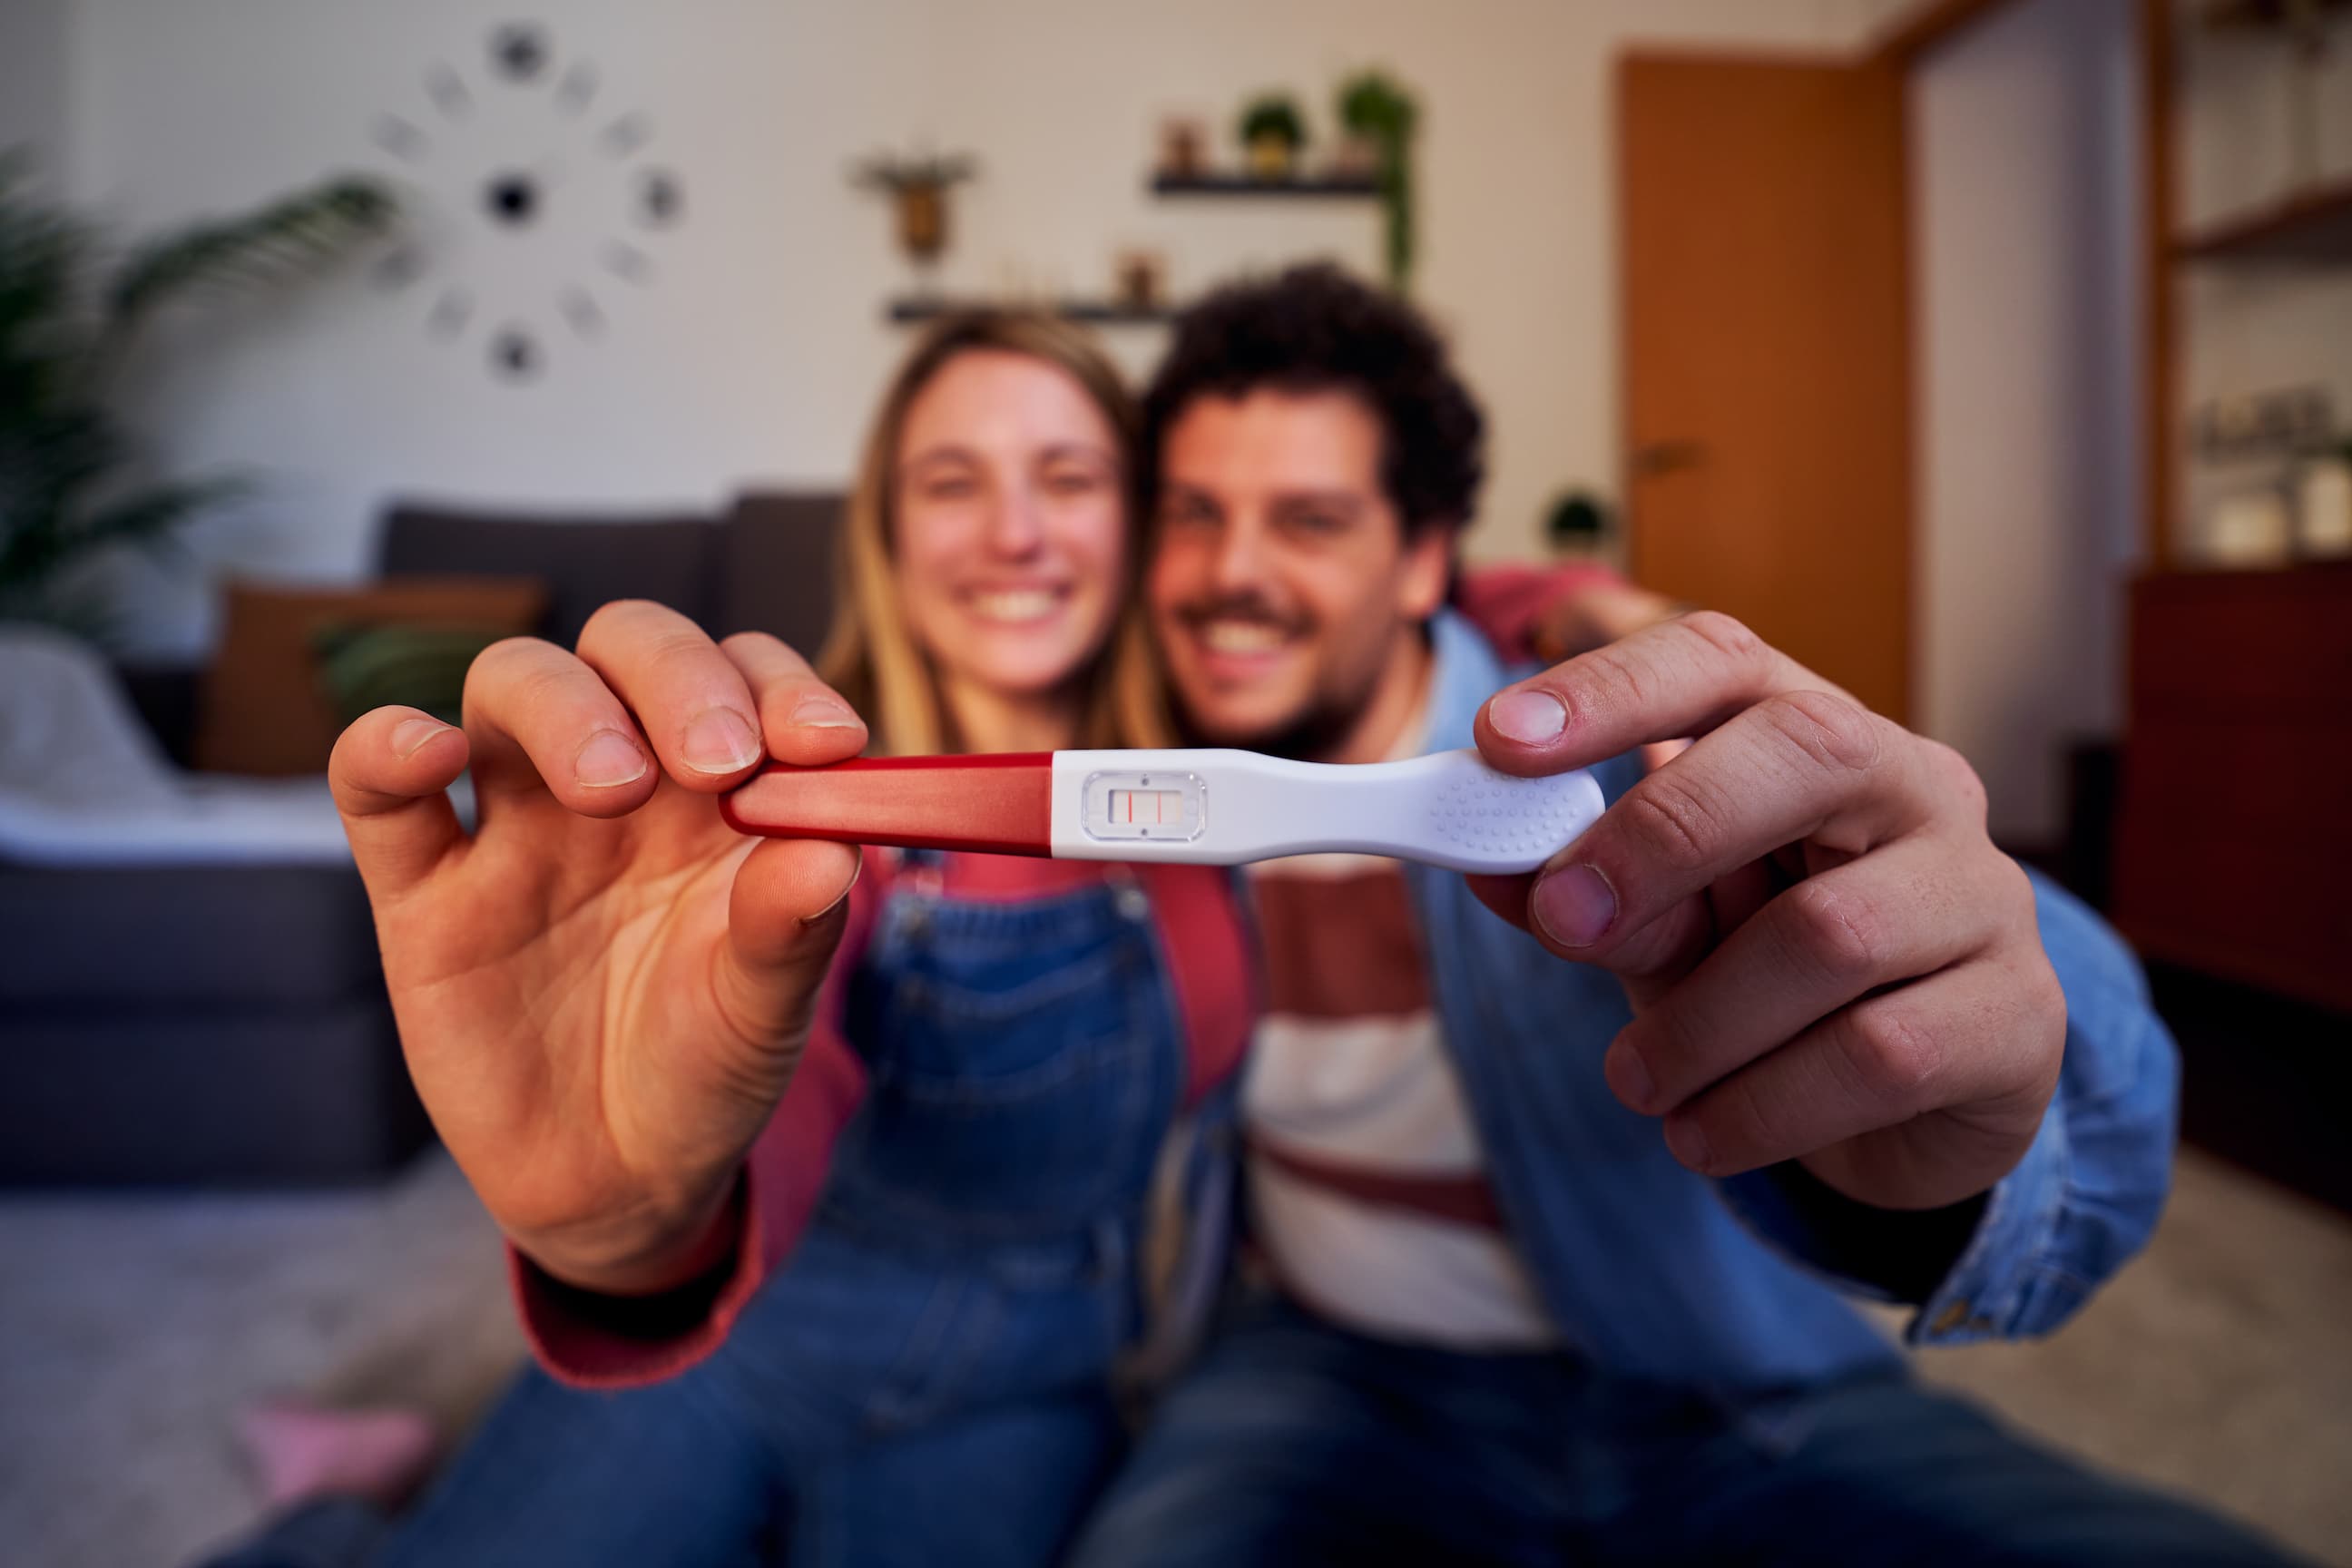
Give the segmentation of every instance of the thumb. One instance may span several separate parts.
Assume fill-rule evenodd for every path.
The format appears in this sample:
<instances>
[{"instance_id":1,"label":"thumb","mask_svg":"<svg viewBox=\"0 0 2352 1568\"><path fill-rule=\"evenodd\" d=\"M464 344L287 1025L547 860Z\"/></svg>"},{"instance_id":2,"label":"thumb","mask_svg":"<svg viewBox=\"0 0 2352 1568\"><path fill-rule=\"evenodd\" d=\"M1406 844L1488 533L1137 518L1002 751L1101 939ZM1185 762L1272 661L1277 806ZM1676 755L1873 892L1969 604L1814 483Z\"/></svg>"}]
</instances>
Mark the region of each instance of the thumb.
<instances>
[{"instance_id":1,"label":"thumb","mask_svg":"<svg viewBox=\"0 0 2352 1568\"><path fill-rule=\"evenodd\" d=\"M1560 869L1539 873L1465 876L1472 891L1493 913L1528 931L1554 954L1576 962L1591 963L1618 976L1636 1010L1646 1008L1696 966L1712 946L1715 928L1705 898L1695 895L1675 904L1600 956L1574 940L1571 931L1596 891L1582 879L1557 881Z\"/></svg>"},{"instance_id":2,"label":"thumb","mask_svg":"<svg viewBox=\"0 0 2352 1568\"><path fill-rule=\"evenodd\" d=\"M1685 896L1631 930L1611 932L1612 941L1595 947L1593 935L1608 929L1617 918L1617 894L1603 872L1589 863L1572 859L1538 874L1526 897L1524 923L1533 936L1558 956L1599 966L1619 976L1636 1011L1648 1007L1694 969L1713 947L1717 933L1710 906L1704 893Z\"/></svg>"},{"instance_id":3,"label":"thumb","mask_svg":"<svg viewBox=\"0 0 2352 1568\"><path fill-rule=\"evenodd\" d=\"M777 839L758 843L738 868L730 893L727 937L719 955L716 979L726 1018L760 1042L798 1037L846 924L849 899L863 863L856 847L820 841Z\"/></svg>"}]
</instances>

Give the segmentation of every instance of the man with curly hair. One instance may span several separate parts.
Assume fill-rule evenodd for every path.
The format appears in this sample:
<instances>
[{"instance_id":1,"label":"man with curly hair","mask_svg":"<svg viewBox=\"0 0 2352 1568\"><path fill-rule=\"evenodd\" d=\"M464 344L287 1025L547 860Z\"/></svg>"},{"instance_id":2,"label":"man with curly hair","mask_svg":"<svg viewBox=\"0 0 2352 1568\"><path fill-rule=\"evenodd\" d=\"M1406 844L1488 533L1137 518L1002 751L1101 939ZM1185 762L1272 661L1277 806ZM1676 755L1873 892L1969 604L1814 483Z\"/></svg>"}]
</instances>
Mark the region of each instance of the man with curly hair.
<instances>
[{"instance_id":1,"label":"man with curly hair","mask_svg":"<svg viewBox=\"0 0 2352 1568\"><path fill-rule=\"evenodd\" d=\"M2234 1528L2031 1448L1964 1404L1921 1389L1846 1297L1906 1303L1911 1343L1940 1344L2049 1332L2147 1239L2167 1190L2176 1060L2128 954L2090 912L2000 854L1985 835L1982 788L1958 756L1874 715L1724 616L1673 616L1544 672L1514 671L1446 605L1455 542L1483 478L1482 416L1432 328L1406 305L1322 266L1221 289L1187 314L1145 403L1153 541L1145 594L1182 726L1194 740L1359 763L1473 744L1510 773L1597 768L1612 809L1536 877L1482 880L1357 856L1316 856L1254 868L1249 886L1264 950L1265 1012L1236 1108L1246 1227L1242 1267L1203 1352L1167 1393L1076 1558L1094 1565L1360 1563L2210 1563L2277 1560ZM1644 775L1639 747L1695 735L1689 750Z\"/></svg>"}]
</instances>

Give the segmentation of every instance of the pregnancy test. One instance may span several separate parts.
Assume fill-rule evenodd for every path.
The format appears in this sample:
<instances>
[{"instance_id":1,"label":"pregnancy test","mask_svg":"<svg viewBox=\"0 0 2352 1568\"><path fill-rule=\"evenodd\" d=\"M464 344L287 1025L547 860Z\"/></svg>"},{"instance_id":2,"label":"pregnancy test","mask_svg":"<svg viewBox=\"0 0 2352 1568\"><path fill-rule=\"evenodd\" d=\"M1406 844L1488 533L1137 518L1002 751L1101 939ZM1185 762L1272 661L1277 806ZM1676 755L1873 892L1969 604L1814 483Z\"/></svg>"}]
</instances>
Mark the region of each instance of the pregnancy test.
<instances>
[{"instance_id":1,"label":"pregnancy test","mask_svg":"<svg viewBox=\"0 0 2352 1568\"><path fill-rule=\"evenodd\" d=\"M1228 749L1091 751L864 759L809 769L772 763L722 800L724 817L741 833L866 844L1110 861L1233 865L1306 853L1354 852L1409 859L1464 872L1505 873L1533 869L1583 832L1604 810L1601 788L1585 770L1528 779L1494 772L1473 749L1360 766L1311 763Z\"/></svg>"}]
</instances>

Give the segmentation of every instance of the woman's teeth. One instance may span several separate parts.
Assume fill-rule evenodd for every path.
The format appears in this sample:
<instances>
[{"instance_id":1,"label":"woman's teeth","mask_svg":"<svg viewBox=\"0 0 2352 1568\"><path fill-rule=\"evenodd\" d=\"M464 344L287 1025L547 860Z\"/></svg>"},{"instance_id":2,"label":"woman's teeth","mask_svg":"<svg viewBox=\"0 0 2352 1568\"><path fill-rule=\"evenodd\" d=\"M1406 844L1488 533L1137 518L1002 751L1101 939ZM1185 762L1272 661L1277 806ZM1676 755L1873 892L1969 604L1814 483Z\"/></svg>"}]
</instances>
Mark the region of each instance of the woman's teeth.
<instances>
[{"instance_id":1,"label":"woman's teeth","mask_svg":"<svg viewBox=\"0 0 2352 1568\"><path fill-rule=\"evenodd\" d=\"M1213 653L1244 656L1270 652L1280 647L1287 639L1280 629L1258 622L1213 621L1200 628L1201 638Z\"/></svg>"},{"instance_id":2,"label":"woman's teeth","mask_svg":"<svg viewBox=\"0 0 2352 1568\"><path fill-rule=\"evenodd\" d=\"M1041 588L978 593L971 597L970 604L974 612L983 618L1005 622L1023 622L1041 619L1053 613L1058 606L1060 596L1053 591Z\"/></svg>"}]
</instances>

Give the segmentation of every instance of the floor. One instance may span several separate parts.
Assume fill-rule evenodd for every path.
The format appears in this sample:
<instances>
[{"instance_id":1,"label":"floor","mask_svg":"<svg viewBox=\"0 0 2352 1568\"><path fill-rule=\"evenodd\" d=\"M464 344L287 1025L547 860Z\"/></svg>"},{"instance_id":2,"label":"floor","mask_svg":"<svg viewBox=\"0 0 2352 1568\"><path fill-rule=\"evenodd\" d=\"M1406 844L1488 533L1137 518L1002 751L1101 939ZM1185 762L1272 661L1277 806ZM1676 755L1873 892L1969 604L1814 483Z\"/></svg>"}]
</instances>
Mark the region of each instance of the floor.
<instances>
[{"instance_id":1,"label":"floor","mask_svg":"<svg viewBox=\"0 0 2352 1568\"><path fill-rule=\"evenodd\" d=\"M356 1402L389 1396L425 1401L455 1426L487 1395L519 1353L495 1236L451 1165L433 1154L389 1186L365 1194L297 1197L12 1197L0 1208L0 1532L9 1561L51 1568L173 1568L250 1525L254 1508L229 1436L229 1413L255 1396L290 1391ZM2152 1248L2065 1333L2043 1343L1941 1352L1922 1363L1929 1377L1977 1393L2053 1441L2254 1521L2326 1562L2352 1563L2352 1219L2193 1152L2183 1155L2175 1199Z\"/></svg>"}]
</instances>

